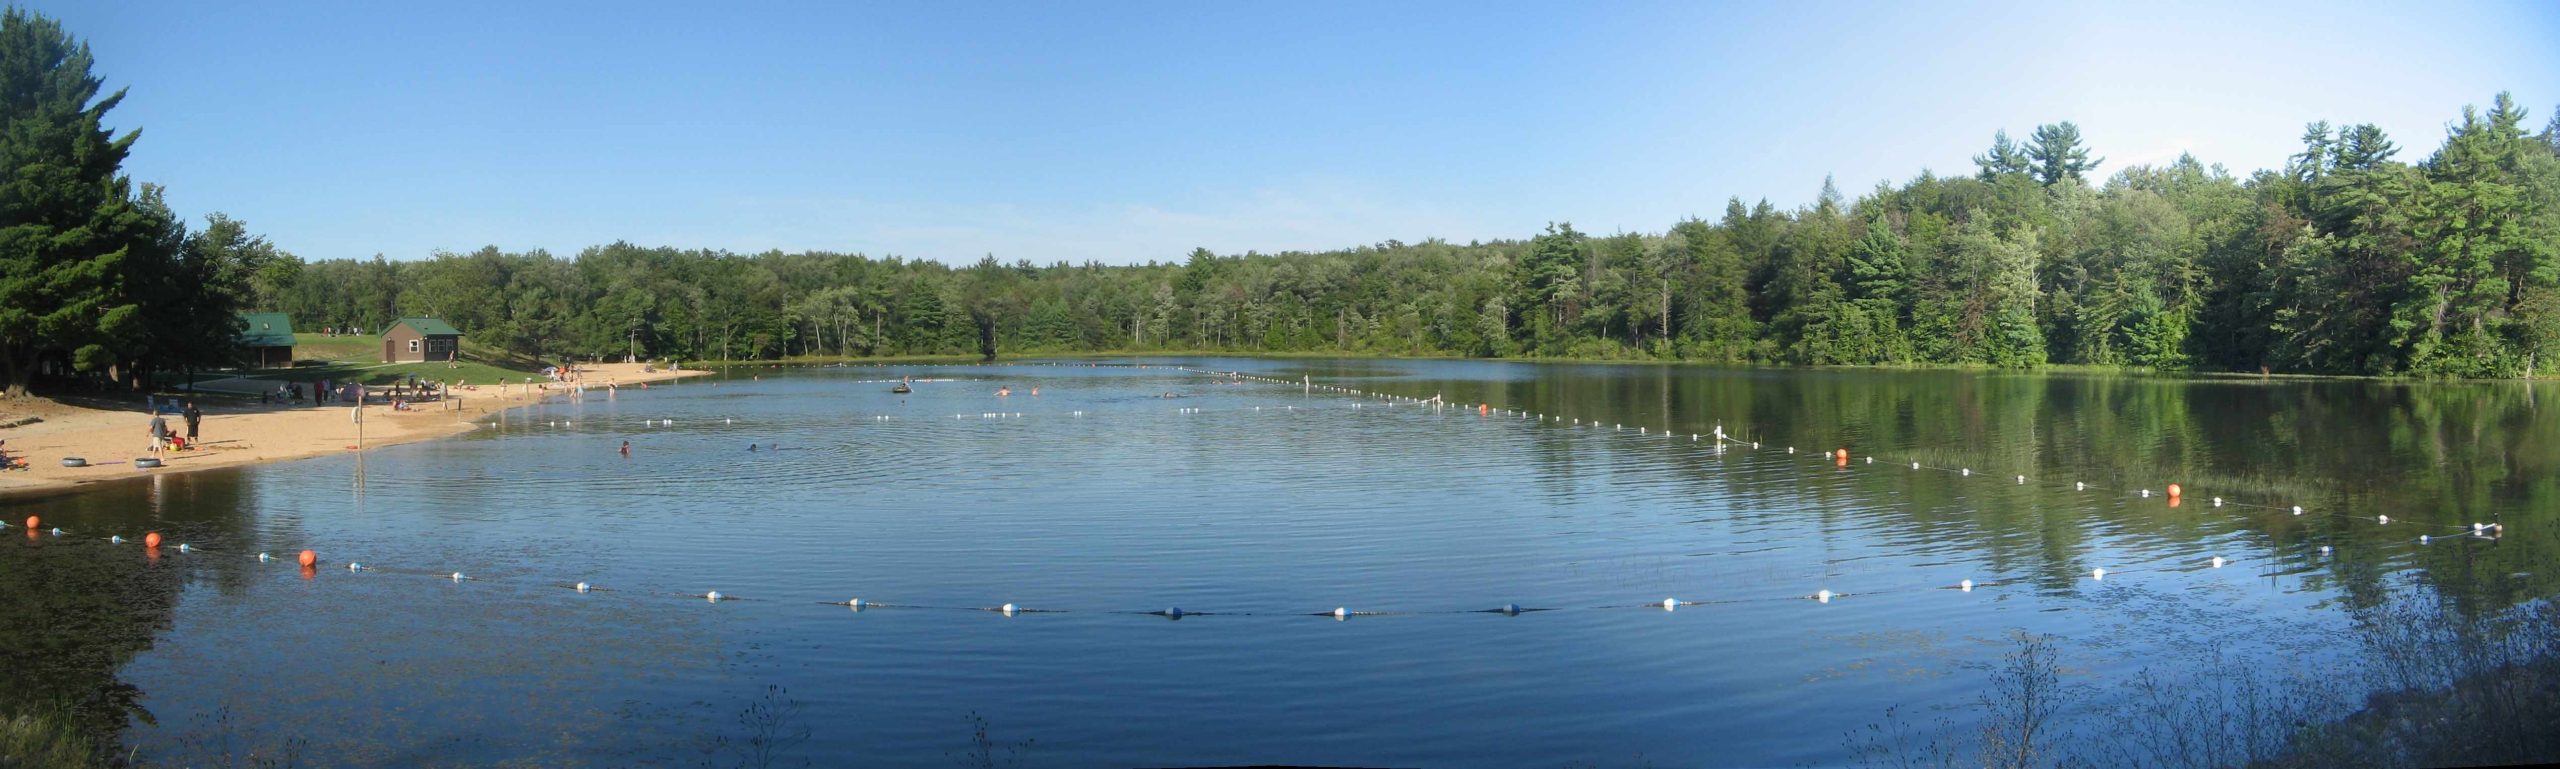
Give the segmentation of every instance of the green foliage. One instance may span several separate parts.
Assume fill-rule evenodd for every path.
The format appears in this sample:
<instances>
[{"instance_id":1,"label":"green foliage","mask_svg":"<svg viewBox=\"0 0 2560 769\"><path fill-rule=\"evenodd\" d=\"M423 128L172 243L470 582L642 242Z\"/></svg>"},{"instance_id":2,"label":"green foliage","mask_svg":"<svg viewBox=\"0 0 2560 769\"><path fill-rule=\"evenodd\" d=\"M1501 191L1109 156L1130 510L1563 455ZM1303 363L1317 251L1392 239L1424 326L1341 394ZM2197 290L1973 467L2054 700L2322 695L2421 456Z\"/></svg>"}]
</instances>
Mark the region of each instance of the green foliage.
<instances>
[{"instance_id":1,"label":"green foliage","mask_svg":"<svg viewBox=\"0 0 2560 769\"><path fill-rule=\"evenodd\" d=\"M2103 158L2091 159L2088 151L2081 143L2082 137L2076 125L2068 120L2060 123L2040 126L2035 130L2025 151L2030 171L2042 185L2051 186L2066 179L2082 180L2084 174L2103 162Z\"/></svg>"},{"instance_id":2,"label":"green foliage","mask_svg":"<svg viewBox=\"0 0 2560 769\"><path fill-rule=\"evenodd\" d=\"M229 357L233 309L284 310L305 328L356 325L372 330L403 314L444 317L477 344L541 358L749 359L1157 350L1675 359L1820 364L1934 363L2026 367L2052 363L2358 374L2507 377L2545 372L2560 338L2560 122L2536 136L2510 97L2464 114L2437 153L2415 166L2396 159L2401 148L2373 124L2311 123L2286 167L2241 179L2192 159L2123 169L2093 186L2096 159L2071 121L2039 125L2023 144L1998 131L1972 176L1920 176L1851 201L1827 180L1813 204L1793 211L1731 199L1718 220L1683 219L1662 232L1589 236L1560 221L1524 241L1386 243L1320 252L1222 254L1194 248L1175 261L1122 266L983 260L967 266L824 252L743 254L608 244L566 258L488 248L415 260L297 260L218 213L190 235L152 189L116 174L134 135L112 136L99 121L121 95L100 96L86 51L49 20L12 10L0 35L0 97L9 107L0 153L14 171L0 188L0 376L21 389L31 368L108 372L137 381L156 368L210 366Z\"/></svg>"},{"instance_id":3,"label":"green foliage","mask_svg":"<svg viewBox=\"0 0 2560 769\"><path fill-rule=\"evenodd\" d=\"M2123 169L2094 188L2084 176L2097 165L2069 122L2042 126L2024 147L1998 139L1975 177L1920 176L1849 201L1827 182L1814 204L1791 212L1731 199L1721 219L1676 221L1664 234L1588 235L1559 221L1527 241L1387 243L1318 253L1227 254L1195 248L1176 261L1119 267L982 260L968 267L830 253L744 255L609 244L565 260L490 250L413 262L335 260L307 264L277 295L306 324L379 324L400 313L443 315L488 343L555 356L718 358L1162 350L1673 359L1820 364L1934 363L2018 367L2055 363L2361 374L2512 376L2536 372L2560 345L2560 268L2555 267L2560 155L2521 128L2524 113L2506 101L2459 124L2440 153L2417 166L2394 160L2399 148L2374 126L2313 124L2287 168L2243 180L2192 159Z\"/></svg>"},{"instance_id":4,"label":"green foliage","mask_svg":"<svg viewBox=\"0 0 2560 769\"><path fill-rule=\"evenodd\" d=\"M104 116L122 100L122 91L100 97L102 82L91 73L91 52L51 20L13 8L0 15L0 161L9 172L0 178L0 382L11 396L22 394L39 372L84 372L139 386L160 370L225 365L234 357L240 325L235 313L291 277L298 262L218 213L205 231L191 236L155 185L137 185L119 171L139 132L116 135L104 126Z\"/></svg>"}]
</instances>

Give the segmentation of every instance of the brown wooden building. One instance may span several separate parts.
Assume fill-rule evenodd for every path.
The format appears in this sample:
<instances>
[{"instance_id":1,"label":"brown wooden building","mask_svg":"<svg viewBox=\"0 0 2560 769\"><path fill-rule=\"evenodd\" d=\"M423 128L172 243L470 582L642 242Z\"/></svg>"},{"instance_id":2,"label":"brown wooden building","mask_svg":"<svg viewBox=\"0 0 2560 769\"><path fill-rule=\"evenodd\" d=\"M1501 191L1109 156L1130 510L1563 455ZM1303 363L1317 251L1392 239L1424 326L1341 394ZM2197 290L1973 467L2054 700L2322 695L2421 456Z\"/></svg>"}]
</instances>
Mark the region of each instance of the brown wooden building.
<instances>
[{"instance_id":1,"label":"brown wooden building","mask_svg":"<svg viewBox=\"0 0 2560 769\"><path fill-rule=\"evenodd\" d=\"M431 318L402 318L393 322L383 333L383 361L387 363L441 361L451 360L457 355L461 332L442 320Z\"/></svg>"}]
</instances>

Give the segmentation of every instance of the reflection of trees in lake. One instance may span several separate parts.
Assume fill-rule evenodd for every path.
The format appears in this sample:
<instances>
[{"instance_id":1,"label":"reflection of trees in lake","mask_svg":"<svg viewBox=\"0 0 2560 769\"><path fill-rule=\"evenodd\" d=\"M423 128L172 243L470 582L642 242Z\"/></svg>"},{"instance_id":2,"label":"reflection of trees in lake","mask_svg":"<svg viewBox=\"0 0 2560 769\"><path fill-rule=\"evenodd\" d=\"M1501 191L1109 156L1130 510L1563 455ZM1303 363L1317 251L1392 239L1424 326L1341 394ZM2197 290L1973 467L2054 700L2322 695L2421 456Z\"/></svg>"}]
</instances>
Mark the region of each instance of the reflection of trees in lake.
<instances>
[{"instance_id":1,"label":"reflection of trees in lake","mask_svg":"<svg viewBox=\"0 0 2560 769\"><path fill-rule=\"evenodd\" d=\"M202 580L233 587L243 577L237 563L175 552L176 543L238 542L248 510L235 472L150 477L57 496L14 500L4 508L11 522L40 515L44 528L62 527L67 534L29 537L13 528L0 546L0 654L10 685L0 688L0 713L51 712L58 707L100 746L109 747L134 719L150 722L153 715L140 705L144 692L118 676L125 663L153 645L155 635L170 628L182 584ZM102 540L109 534L135 535L149 529L171 535L158 557L148 556L137 544L112 545Z\"/></svg>"},{"instance_id":2,"label":"reflection of trees in lake","mask_svg":"<svg viewBox=\"0 0 2560 769\"><path fill-rule=\"evenodd\" d=\"M1971 481L1934 473L1858 473L1853 484L1791 483L1805 468L1719 459L1705 451L1636 451L1588 432L1542 431L1535 456L1564 479L1606 462L1674 463L1713 492L1749 505L1803 510L1813 526L1854 525L1888 541L1972 546L1987 567L2066 586L2095 547L2096 523L2120 539L2188 545L2237 535L2255 547L2305 558L2319 543L2338 545L2326 561L2294 563L2314 588L2342 587L2355 605L2371 605L2382 576L2411 567L2436 590L2487 609L2554 592L2553 576L2531 554L2560 551L2549 521L2560 509L2560 416L2539 407L2549 383L2498 382L2457 383L1837 369L1780 371L1682 366L1556 366L1450 363L1368 386L1374 390L1523 409L1573 419L1707 434L1719 423L1738 437L1816 452L1842 447L1889 462L1977 468ZM2116 490L2179 482L2196 492L2172 515L2161 498L2128 501L2056 487L2067 479ZM2501 541L2454 540L2418 547L2416 535L2452 533L2432 525L2506 522ZM2212 495L2259 504L2303 505L2312 515L2210 505ZM1983 483L2022 472L2041 484L1992 490ZM2335 516L2391 514L2392 527ZM1865 520L1839 521L1843 509L1858 509Z\"/></svg>"}]
</instances>

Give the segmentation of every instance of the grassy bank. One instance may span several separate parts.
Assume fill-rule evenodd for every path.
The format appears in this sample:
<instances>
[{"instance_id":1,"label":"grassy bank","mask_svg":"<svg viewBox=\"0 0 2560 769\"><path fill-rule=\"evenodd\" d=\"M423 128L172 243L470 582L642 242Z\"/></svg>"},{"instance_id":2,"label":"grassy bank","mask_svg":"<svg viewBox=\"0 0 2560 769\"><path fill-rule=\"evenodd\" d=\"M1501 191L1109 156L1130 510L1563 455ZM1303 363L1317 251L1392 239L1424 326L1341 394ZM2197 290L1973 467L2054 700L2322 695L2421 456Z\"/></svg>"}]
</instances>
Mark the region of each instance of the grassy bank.
<instances>
[{"instance_id":1,"label":"grassy bank","mask_svg":"<svg viewBox=\"0 0 2560 769\"><path fill-rule=\"evenodd\" d=\"M35 769L86 769L107 767L112 765L97 744L75 726L73 719L62 716L57 709L32 709L22 712L0 712L0 767Z\"/></svg>"}]
</instances>

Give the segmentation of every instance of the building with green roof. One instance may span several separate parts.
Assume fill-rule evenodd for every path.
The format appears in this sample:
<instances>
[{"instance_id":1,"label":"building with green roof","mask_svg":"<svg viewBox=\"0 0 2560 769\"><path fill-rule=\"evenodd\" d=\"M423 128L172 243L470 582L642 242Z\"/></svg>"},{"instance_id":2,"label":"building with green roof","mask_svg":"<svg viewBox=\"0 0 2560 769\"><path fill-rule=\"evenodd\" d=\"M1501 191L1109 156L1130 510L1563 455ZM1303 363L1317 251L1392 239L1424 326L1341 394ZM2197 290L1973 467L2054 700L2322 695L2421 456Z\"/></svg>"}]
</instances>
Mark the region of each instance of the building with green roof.
<instances>
[{"instance_id":1,"label":"building with green roof","mask_svg":"<svg viewBox=\"0 0 2560 769\"><path fill-rule=\"evenodd\" d=\"M383 335L383 361L387 363L441 361L453 360L458 354L460 331L441 319L408 317L396 320L387 327Z\"/></svg>"},{"instance_id":2,"label":"building with green roof","mask_svg":"<svg viewBox=\"0 0 2560 769\"><path fill-rule=\"evenodd\" d=\"M253 368L271 368L290 367L293 362L295 339L289 316L279 312L240 312L239 317L243 323L243 329L237 338L243 365Z\"/></svg>"}]
</instances>

